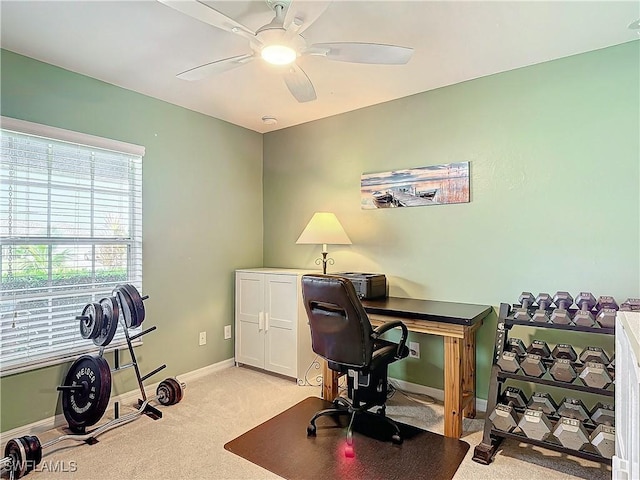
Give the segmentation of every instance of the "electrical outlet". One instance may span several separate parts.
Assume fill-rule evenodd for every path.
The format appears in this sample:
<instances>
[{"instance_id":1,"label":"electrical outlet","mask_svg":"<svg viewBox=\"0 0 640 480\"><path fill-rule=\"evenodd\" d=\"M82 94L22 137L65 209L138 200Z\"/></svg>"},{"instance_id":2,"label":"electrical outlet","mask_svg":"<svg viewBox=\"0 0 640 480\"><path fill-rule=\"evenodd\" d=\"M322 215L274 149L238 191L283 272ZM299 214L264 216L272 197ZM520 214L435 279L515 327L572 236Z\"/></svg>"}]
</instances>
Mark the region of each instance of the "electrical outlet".
<instances>
[{"instance_id":1,"label":"electrical outlet","mask_svg":"<svg viewBox=\"0 0 640 480\"><path fill-rule=\"evenodd\" d=\"M200 332L199 335L199 345L201 346L206 344L206 331L204 332Z\"/></svg>"},{"instance_id":2,"label":"electrical outlet","mask_svg":"<svg viewBox=\"0 0 640 480\"><path fill-rule=\"evenodd\" d=\"M224 339L231 339L232 334L231 333L231 325L225 325L224 328Z\"/></svg>"},{"instance_id":3,"label":"electrical outlet","mask_svg":"<svg viewBox=\"0 0 640 480\"><path fill-rule=\"evenodd\" d=\"M409 351L410 349L409 356L411 358L420 358L420 344L417 342L409 342Z\"/></svg>"}]
</instances>

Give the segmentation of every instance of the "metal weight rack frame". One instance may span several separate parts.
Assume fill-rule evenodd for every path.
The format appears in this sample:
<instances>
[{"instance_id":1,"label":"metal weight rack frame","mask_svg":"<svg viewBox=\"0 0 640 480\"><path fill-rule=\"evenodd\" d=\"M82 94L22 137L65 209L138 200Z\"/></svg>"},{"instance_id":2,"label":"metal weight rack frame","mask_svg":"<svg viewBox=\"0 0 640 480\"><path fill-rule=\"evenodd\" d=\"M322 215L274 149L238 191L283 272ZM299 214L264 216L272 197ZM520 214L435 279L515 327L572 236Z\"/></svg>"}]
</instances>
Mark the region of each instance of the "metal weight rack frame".
<instances>
[{"instance_id":1,"label":"metal weight rack frame","mask_svg":"<svg viewBox=\"0 0 640 480\"><path fill-rule=\"evenodd\" d=\"M138 406L145 405L143 413L155 419L162 418L162 412L148 403L143 383L144 381L166 368L166 364L161 365L152 371L143 376L141 375L132 342L137 339L157 329L157 327L153 326L132 336L128 335L128 329L123 325L125 335L128 349L130 354L131 362L124 365L120 365L120 349L114 349L114 367L111 372L118 372L133 367L142 398L138 400ZM119 418L119 402L114 402L114 417ZM102 356L104 347L101 347L100 356Z\"/></svg>"},{"instance_id":2,"label":"metal weight rack frame","mask_svg":"<svg viewBox=\"0 0 640 480\"><path fill-rule=\"evenodd\" d=\"M544 323L539 323L513 318L513 311L511 305L501 303L495 338L493 359L490 377L490 382L485 422L482 442L475 447L473 460L484 465L490 464L499 446L504 439L508 438L575 456L611 465L611 460L596 453L582 450L575 450L549 440L540 441L530 438L520 433L503 431L494 428L488 414L493 411L501 398L504 390L504 383L509 379L521 382L525 382L590 393L613 398L614 394L613 387L609 389L602 389L575 384L571 384L543 378L538 378L518 373L510 373L501 370L497 363L506 349L509 332L514 325L520 325L529 327L584 332L597 334L614 335L614 328L591 327L575 325ZM514 309L522 305L513 305Z\"/></svg>"},{"instance_id":3,"label":"metal weight rack frame","mask_svg":"<svg viewBox=\"0 0 640 480\"><path fill-rule=\"evenodd\" d=\"M173 378L167 378L159 383L155 395L147 397L143 382L166 367L165 363L146 375L141 375L133 345L135 340L155 330L155 325L132 336L127 329L140 327L144 319L144 302L149 296L142 297L132 284L122 284L113 289L113 296L101 299L99 303L87 304L78 318L82 337L91 340L100 348L98 355L82 355L72 364L62 385L57 388L62 394L62 406L72 434L66 434L42 444L37 436L29 435L11 439L6 444L4 458L0 458L0 473L8 472L11 480L19 478L34 470L42 459L43 450L63 441L83 442L92 445L98 442L97 437L107 431L131 421L144 414L155 420L162 418L162 412L149 404L153 399L163 406L173 405L181 401L186 385ZM87 427L94 425L103 415L108 405L111 393L111 374L130 367L134 368L142 399L138 399L138 409L119 417L119 402L114 402L114 418L87 432ZM131 362L124 365L120 365L120 348L114 351L115 367L111 369L104 356L105 348L111 341L116 332L118 324L122 325Z\"/></svg>"},{"instance_id":4,"label":"metal weight rack frame","mask_svg":"<svg viewBox=\"0 0 640 480\"><path fill-rule=\"evenodd\" d=\"M139 407L144 406L142 413L156 419L162 418L162 412L148 403L143 382L165 368L166 364L162 365L145 375L141 375L133 344L135 340L157 329L153 326L133 335L129 335L129 329L140 327L145 317L144 302L149 296L141 296L136 288L130 284L122 284L114 288L112 297L102 299L99 303L88 304L79 317L82 337L93 339L94 343L100 347L97 357L91 356L80 357L70 368L64 385L59 386L58 390L63 391L63 408L71 430L77 433L85 433L87 427L97 422L103 414L107 406L111 388L111 373L120 371L133 367L141 396L137 403ZM105 349L117 331L118 325L122 326L131 361L123 366L120 356L121 352L119 348L114 349L114 368L110 368L104 356ZM94 403L87 400L87 412L75 408L76 403L72 397L77 392L78 399L86 400L87 379L82 377L84 366L100 376L100 381L91 387L97 392ZM119 419L119 402L114 402L114 418Z\"/></svg>"}]
</instances>

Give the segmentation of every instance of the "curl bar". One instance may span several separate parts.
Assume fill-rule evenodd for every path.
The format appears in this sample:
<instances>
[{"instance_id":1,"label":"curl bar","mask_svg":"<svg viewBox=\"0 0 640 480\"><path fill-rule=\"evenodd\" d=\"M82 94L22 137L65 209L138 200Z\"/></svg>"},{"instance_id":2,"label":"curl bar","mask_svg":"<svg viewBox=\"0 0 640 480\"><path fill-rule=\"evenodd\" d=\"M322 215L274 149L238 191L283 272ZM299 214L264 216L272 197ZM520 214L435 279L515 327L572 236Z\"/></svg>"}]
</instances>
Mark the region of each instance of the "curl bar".
<instances>
[{"instance_id":1,"label":"curl bar","mask_svg":"<svg viewBox=\"0 0 640 480\"><path fill-rule=\"evenodd\" d=\"M172 405L178 403L182 398L186 384L178 381L173 378L167 378L158 385L155 395L144 400L135 411L110 421L90 432L85 434L67 434L43 443L35 436L26 436L10 439L5 446L5 457L0 459L0 471L10 471L10 479L18 479L30 472L39 464L42 458L42 451L55 445L60 442L69 440L90 443L98 436L114 428L132 421L145 412L150 401L156 400L163 405Z\"/></svg>"}]
</instances>

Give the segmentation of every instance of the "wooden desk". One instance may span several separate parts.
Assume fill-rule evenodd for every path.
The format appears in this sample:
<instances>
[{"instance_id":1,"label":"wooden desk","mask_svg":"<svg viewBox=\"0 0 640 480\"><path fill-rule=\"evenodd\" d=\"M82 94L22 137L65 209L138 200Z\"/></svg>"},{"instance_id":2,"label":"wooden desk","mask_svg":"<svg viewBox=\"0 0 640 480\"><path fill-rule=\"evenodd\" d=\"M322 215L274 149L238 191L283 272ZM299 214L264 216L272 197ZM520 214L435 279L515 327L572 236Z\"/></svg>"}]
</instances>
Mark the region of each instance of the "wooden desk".
<instances>
[{"instance_id":1,"label":"wooden desk","mask_svg":"<svg viewBox=\"0 0 640 480\"><path fill-rule=\"evenodd\" d=\"M476 352L475 333L482 324L482 320L492 311L491 306L390 297L382 299L361 301L374 327L391 320L398 319L404 322L409 331L441 336L444 338L444 433L446 437L461 438L463 417L474 418L476 413L475 374ZM326 400L333 400L338 394L338 374L328 368L325 361L323 369L323 395Z\"/></svg>"}]
</instances>

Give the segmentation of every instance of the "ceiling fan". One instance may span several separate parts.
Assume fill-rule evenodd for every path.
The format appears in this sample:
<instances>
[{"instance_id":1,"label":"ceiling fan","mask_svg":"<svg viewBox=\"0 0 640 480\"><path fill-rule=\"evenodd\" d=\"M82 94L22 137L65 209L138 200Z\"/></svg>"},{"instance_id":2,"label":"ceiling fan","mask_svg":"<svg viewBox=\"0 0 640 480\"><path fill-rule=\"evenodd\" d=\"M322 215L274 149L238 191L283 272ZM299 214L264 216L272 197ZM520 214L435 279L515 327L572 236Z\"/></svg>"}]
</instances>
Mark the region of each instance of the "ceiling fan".
<instances>
[{"instance_id":1,"label":"ceiling fan","mask_svg":"<svg viewBox=\"0 0 640 480\"><path fill-rule=\"evenodd\" d=\"M272 64L288 66L283 71L283 76L286 86L298 102L314 101L317 97L314 86L304 71L296 63L297 57L309 55L321 56L330 60L355 63L397 65L406 64L414 53L412 48L392 45L351 42L318 43L309 45L301 34L323 13L331 2L318 0L310 2L296 2L292 0L266 0L267 5L275 11L275 17L271 22L261 27L255 32L206 4L196 0L157 0L165 5L215 27L243 37L249 41L251 52L219 60L187 70L177 75L181 79L194 81L241 66L259 57Z\"/></svg>"}]
</instances>

